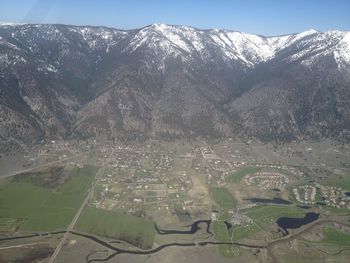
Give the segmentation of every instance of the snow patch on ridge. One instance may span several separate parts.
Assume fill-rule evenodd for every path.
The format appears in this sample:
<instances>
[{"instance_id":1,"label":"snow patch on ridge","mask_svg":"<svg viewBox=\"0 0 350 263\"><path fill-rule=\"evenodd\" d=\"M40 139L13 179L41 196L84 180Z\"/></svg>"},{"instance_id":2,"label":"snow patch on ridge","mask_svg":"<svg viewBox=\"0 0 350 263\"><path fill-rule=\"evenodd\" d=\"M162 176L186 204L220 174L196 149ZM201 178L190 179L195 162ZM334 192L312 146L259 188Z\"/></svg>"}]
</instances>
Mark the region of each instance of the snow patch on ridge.
<instances>
[{"instance_id":1,"label":"snow patch on ridge","mask_svg":"<svg viewBox=\"0 0 350 263\"><path fill-rule=\"evenodd\" d=\"M123 46L123 52L131 53L142 47L150 48L157 58L153 64L162 64L168 56L176 57L180 56L183 61L189 62L194 59L201 59L204 63L221 59L228 62L238 62L247 67L254 67L259 64L271 60L277 55L286 56L283 61L297 61L309 67L324 56L333 56L340 70L350 65L350 32L336 31L321 32L312 29L296 34L267 37L236 31L216 29L210 30L203 30L185 26L175 26L163 24L154 24L141 29L131 30L120 30L103 27L73 26L67 26L70 31L80 35L79 39L86 43L92 50L99 50L109 53L123 39L127 39L127 45ZM41 30L40 38L47 40L61 39L65 41L66 33L54 25L33 25ZM30 26L14 31L12 37L18 39L25 37L31 30ZM10 39L0 37L0 45L13 49L19 48L12 44ZM32 52L36 50L37 43L33 40L27 47ZM19 25L19 23L0 22L0 26L8 26Z\"/></svg>"},{"instance_id":2,"label":"snow patch on ridge","mask_svg":"<svg viewBox=\"0 0 350 263\"><path fill-rule=\"evenodd\" d=\"M336 60L338 65L338 69L341 70L345 68L350 66L350 32L346 32L348 33L345 33L343 39L341 40L337 46L335 51L333 52L335 60Z\"/></svg>"},{"instance_id":3,"label":"snow patch on ridge","mask_svg":"<svg viewBox=\"0 0 350 263\"><path fill-rule=\"evenodd\" d=\"M0 26L15 26L20 25L24 25L27 23L22 23L12 22L0 21Z\"/></svg>"}]
</instances>

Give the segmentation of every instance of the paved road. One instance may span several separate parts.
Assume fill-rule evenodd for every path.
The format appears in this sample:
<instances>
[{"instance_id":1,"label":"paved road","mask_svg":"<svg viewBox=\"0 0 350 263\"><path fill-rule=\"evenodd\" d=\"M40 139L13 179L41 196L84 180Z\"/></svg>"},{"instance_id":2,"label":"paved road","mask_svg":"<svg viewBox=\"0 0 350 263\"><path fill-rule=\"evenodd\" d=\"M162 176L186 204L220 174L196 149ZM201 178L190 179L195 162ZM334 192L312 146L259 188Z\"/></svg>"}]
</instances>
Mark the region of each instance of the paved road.
<instances>
[{"instance_id":1,"label":"paved road","mask_svg":"<svg viewBox=\"0 0 350 263\"><path fill-rule=\"evenodd\" d=\"M53 263L55 260L61 249L63 245L66 241L70 232L71 231L72 231L80 215L87 203L89 199L92 195L93 194L96 181L96 178L101 174L102 170L102 167L98 172L96 177L87 195L79 209L75 215L73 219L67 229L67 232L66 232L50 258L48 262L49 263Z\"/></svg>"}]
</instances>

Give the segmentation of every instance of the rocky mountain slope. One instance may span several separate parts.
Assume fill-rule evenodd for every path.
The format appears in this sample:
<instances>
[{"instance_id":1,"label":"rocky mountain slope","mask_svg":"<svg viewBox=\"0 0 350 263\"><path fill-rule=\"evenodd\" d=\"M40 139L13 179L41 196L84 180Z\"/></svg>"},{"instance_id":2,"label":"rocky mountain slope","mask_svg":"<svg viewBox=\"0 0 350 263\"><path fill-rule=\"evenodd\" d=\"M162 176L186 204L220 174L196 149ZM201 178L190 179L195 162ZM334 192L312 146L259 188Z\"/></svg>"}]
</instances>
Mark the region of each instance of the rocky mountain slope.
<instances>
[{"instance_id":1,"label":"rocky mountain slope","mask_svg":"<svg viewBox=\"0 0 350 263\"><path fill-rule=\"evenodd\" d=\"M91 137L130 139L152 137L161 138L241 136L256 137L263 140L289 140L297 138L328 137L350 140L350 32L335 31L323 32L311 30L296 34L272 37L267 37L227 30L202 30L190 27L156 24L133 30L122 30L100 27L56 25L1 24L0 31L0 143L4 146L35 142L46 138Z\"/></svg>"}]
</instances>

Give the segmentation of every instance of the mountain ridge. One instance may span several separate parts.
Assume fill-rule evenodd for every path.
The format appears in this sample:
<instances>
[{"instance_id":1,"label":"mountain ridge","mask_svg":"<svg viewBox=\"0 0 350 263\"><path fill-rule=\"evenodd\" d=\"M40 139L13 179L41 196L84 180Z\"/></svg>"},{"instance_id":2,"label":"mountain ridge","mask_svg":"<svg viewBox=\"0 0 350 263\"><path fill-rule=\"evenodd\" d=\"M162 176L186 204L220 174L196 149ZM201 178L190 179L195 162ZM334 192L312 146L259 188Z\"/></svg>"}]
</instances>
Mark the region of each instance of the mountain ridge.
<instances>
[{"instance_id":1,"label":"mountain ridge","mask_svg":"<svg viewBox=\"0 0 350 263\"><path fill-rule=\"evenodd\" d=\"M41 24L25 24L21 25L0 25L0 111L2 115L0 134L2 145L20 145L28 142L28 136L36 141L44 138L93 137L134 139L141 137L177 138L202 136L206 137L239 136L253 137L261 139L282 141L306 137L330 137L348 139L349 134L350 64L350 31L331 31L323 32L312 30L290 35L265 37L237 31L219 30L202 30L191 27L154 24L139 29L121 30L105 27L99 27Z\"/></svg>"},{"instance_id":2,"label":"mountain ridge","mask_svg":"<svg viewBox=\"0 0 350 263\"><path fill-rule=\"evenodd\" d=\"M342 30L334 29L323 31L313 28L308 29L304 31L298 32L270 35L270 36L257 33L251 33L249 32L226 28L202 28L181 24L172 24L157 22L145 25L146 26L126 29L116 27L112 26L100 25L76 24L54 23L32 23L18 22L4 21L0 21L0 26L21 26L25 25L32 26L41 26L50 25L57 26L78 27L99 28L103 28L115 30L120 31L132 31L139 30L150 27L160 25L175 27L179 27L190 28L201 31L215 31L213 30L222 31L237 32L254 35L266 38L288 36L298 34L309 31L313 31L323 33L335 31L346 32L350 32L350 30Z\"/></svg>"}]
</instances>

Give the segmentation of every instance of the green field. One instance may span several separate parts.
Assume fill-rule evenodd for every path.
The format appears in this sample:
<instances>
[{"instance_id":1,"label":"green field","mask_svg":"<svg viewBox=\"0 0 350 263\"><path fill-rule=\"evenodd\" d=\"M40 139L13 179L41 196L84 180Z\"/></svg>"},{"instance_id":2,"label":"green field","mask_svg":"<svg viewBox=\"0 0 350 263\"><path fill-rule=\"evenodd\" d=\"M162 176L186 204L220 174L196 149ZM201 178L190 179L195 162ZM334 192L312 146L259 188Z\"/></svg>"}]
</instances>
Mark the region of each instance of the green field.
<instances>
[{"instance_id":1,"label":"green field","mask_svg":"<svg viewBox=\"0 0 350 263\"><path fill-rule=\"evenodd\" d=\"M230 240L230 233L228 233L226 226L223 222L215 221L213 224L213 226L215 237L218 241L225 242L229 242ZM219 246L219 250L220 254L226 257L231 257L235 255L236 252L237 254L237 250L233 245L229 244L220 244Z\"/></svg>"},{"instance_id":2,"label":"green field","mask_svg":"<svg viewBox=\"0 0 350 263\"><path fill-rule=\"evenodd\" d=\"M226 209L234 209L236 206L236 201L230 193L226 188L211 188L211 191L213 198L214 201L223 208Z\"/></svg>"},{"instance_id":3,"label":"green field","mask_svg":"<svg viewBox=\"0 0 350 263\"><path fill-rule=\"evenodd\" d=\"M27 183L40 187L48 189L53 189L57 188L60 184L69 179L69 172L63 167L58 167L54 166L52 167L42 168L42 169L34 171L27 172L15 175L10 179L14 183Z\"/></svg>"},{"instance_id":4,"label":"green field","mask_svg":"<svg viewBox=\"0 0 350 263\"><path fill-rule=\"evenodd\" d=\"M20 226L20 230L25 231L52 231L66 228L74 216L74 215L86 196L88 190L97 171L96 167L88 166L81 169L75 168L70 171L71 175L68 181L54 190L49 189L37 186L25 180L24 182L16 180L12 180L2 185L0 189L0 218L20 219L24 222Z\"/></svg>"},{"instance_id":5,"label":"green field","mask_svg":"<svg viewBox=\"0 0 350 263\"><path fill-rule=\"evenodd\" d=\"M232 231L232 236L233 240L240 240L246 238L247 238L257 232L261 231L261 229L257 224L253 223L245 226L235 226Z\"/></svg>"},{"instance_id":6,"label":"green field","mask_svg":"<svg viewBox=\"0 0 350 263\"><path fill-rule=\"evenodd\" d=\"M28 218L30 215L35 213L43 202L48 199L51 194L50 190L45 189L26 183L10 183L1 186L0 191L0 217L13 218Z\"/></svg>"},{"instance_id":7,"label":"green field","mask_svg":"<svg viewBox=\"0 0 350 263\"><path fill-rule=\"evenodd\" d=\"M217 221L214 222L213 227L214 225L214 230L215 236L218 240L222 241L239 240L246 238L255 233L261 231L261 227L255 223L243 226L233 226L228 232L226 226L224 223L225 219L226 220L230 217L227 211L223 211L219 216Z\"/></svg>"},{"instance_id":8,"label":"green field","mask_svg":"<svg viewBox=\"0 0 350 263\"><path fill-rule=\"evenodd\" d=\"M257 224L262 227L272 223L276 221L279 217L303 217L305 213L305 211L301 208L295 207L297 206L285 205L262 205L264 206L259 206L243 210L241 212L246 215L253 219L253 221Z\"/></svg>"},{"instance_id":9,"label":"green field","mask_svg":"<svg viewBox=\"0 0 350 263\"><path fill-rule=\"evenodd\" d=\"M229 241L229 234L227 230L226 225L222 222L215 221L213 225L214 228L215 238L220 241Z\"/></svg>"},{"instance_id":10,"label":"green field","mask_svg":"<svg viewBox=\"0 0 350 263\"><path fill-rule=\"evenodd\" d=\"M148 249L152 247L155 234L154 222L131 215L89 207L84 210L79 219L76 228L79 232L80 231L106 237L125 241L131 244L144 249Z\"/></svg>"},{"instance_id":11,"label":"green field","mask_svg":"<svg viewBox=\"0 0 350 263\"><path fill-rule=\"evenodd\" d=\"M321 242L326 243L338 245L343 246L350 246L350 234L347 234L339 230L332 227L323 227L322 230L324 237L321 241Z\"/></svg>"},{"instance_id":12,"label":"green field","mask_svg":"<svg viewBox=\"0 0 350 263\"><path fill-rule=\"evenodd\" d=\"M257 172L262 169L261 168L252 166L246 166L248 167L244 167L233 173L228 177L228 182L235 183L239 182L245 175L252 174Z\"/></svg>"},{"instance_id":13,"label":"green field","mask_svg":"<svg viewBox=\"0 0 350 263\"><path fill-rule=\"evenodd\" d=\"M322 210L324 212L331 214L347 214L349 211L349 209L345 208L340 208L329 206L319 206L320 210Z\"/></svg>"},{"instance_id":14,"label":"green field","mask_svg":"<svg viewBox=\"0 0 350 263\"><path fill-rule=\"evenodd\" d=\"M213 228L216 240L223 242L230 242L232 239L232 228L228 230L224 222L224 221L228 219L229 215L227 211L222 211L218 217L218 220L213 222ZM226 257L232 257L238 254L239 251L237 247L231 244L220 244L219 246L219 250L220 254Z\"/></svg>"},{"instance_id":15,"label":"green field","mask_svg":"<svg viewBox=\"0 0 350 263\"><path fill-rule=\"evenodd\" d=\"M333 175L322 182L322 184L326 184L325 185L338 187L348 191L350 191L350 176L349 174L347 175Z\"/></svg>"},{"instance_id":16,"label":"green field","mask_svg":"<svg viewBox=\"0 0 350 263\"><path fill-rule=\"evenodd\" d=\"M244 226L235 227L232 234L233 240L239 240L247 238L259 232L263 231L269 233L265 231L280 217L303 217L305 213L303 209L295 206L289 205L264 205L242 210L240 211L244 214L253 219L253 224L251 224ZM280 237L273 234L274 233L270 233L270 237L273 239Z\"/></svg>"}]
</instances>

